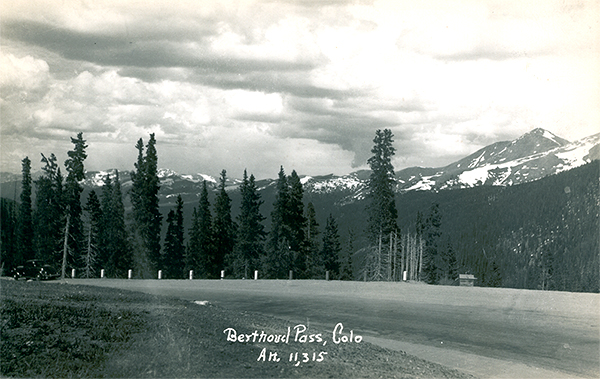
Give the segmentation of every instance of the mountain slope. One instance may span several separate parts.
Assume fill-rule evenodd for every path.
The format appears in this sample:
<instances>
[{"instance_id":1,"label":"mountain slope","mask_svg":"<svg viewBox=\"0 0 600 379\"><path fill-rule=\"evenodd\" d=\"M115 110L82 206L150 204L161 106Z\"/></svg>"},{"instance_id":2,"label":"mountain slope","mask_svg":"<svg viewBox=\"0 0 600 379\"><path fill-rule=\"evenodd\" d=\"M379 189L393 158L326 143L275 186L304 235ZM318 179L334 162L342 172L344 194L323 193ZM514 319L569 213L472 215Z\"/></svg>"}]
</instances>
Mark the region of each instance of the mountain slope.
<instances>
[{"instance_id":1,"label":"mountain slope","mask_svg":"<svg viewBox=\"0 0 600 379\"><path fill-rule=\"evenodd\" d=\"M595 159L600 159L600 133L571 143L543 129L535 129L514 140L498 142L483 148L464 158L445 167L433 168L411 167L396 172L397 182L397 191L402 192L418 190L434 190L468 188L483 185L506 186L520 184L537 180L541 178L578 167ZM304 185L307 191L328 192L338 191L343 198L341 203L363 198L367 183L368 170L339 177L333 176L309 178Z\"/></svg>"}]
</instances>

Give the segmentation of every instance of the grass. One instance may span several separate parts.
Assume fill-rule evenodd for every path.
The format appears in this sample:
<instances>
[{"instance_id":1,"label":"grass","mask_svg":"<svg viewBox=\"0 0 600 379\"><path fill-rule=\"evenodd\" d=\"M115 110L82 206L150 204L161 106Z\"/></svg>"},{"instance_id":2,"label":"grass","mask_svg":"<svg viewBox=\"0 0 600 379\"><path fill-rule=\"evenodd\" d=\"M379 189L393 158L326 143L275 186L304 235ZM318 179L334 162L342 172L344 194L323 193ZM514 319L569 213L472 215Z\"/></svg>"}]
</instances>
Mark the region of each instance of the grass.
<instances>
[{"instance_id":1,"label":"grass","mask_svg":"<svg viewBox=\"0 0 600 379\"><path fill-rule=\"evenodd\" d=\"M330 341L325 347L292 342L288 344L227 342L223 331L230 327L244 333L251 333L255 330L279 334L296 325L280 319L248 313L241 313L211 305L201 305L181 300L113 289L72 285L58 283L20 282L1 280L0 333L0 367L2 376L19 377L143 377L187 378L192 377L352 377L427 378L431 377L464 378L470 376L400 352L394 352L365 343L335 345ZM290 353L328 351L323 362L309 362L296 366L288 360ZM263 362L258 359L263 348L277 352L282 359L278 362ZM330 339L330 333L311 328L308 333L322 333Z\"/></svg>"}]
</instances>

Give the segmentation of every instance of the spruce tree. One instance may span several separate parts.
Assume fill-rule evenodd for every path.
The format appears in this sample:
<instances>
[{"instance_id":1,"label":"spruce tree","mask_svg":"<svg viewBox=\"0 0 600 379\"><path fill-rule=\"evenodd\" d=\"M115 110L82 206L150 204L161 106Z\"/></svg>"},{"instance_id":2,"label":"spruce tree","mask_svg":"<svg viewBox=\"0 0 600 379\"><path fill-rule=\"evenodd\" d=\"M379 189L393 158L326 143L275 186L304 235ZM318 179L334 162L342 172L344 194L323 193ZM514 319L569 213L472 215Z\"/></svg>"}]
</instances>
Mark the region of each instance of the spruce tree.
<instances>
[{"instance_id":1,"label":"spruce tree","mask_svg":"<svg viewBox=\"0 0 600 379\"><path fill-rule=\"evenodd\" d=\"M52 264L59 264L62 256L61 246L61 242L63 235L62 225L63 215L63 177L57 162L56 156L52 153L48 158L42 154L41 162L45 165L42 167L43 175L35 181L36 189L36 195L34 217L34 230L36 253L36 258L42 259Z\"/></svg>"},{"instance_id":2,"label":"spruce tree","mask_svg":"<svg viewBox=\"0 0 600 379\"><path fill-rule=\"evenodd\" d=\"M310 278L319 279L324 277L325 268L322 253L319 247L319 226L316 217L316 212L313 203L309 202L306 208L305 225L304 261L297 265L299 270L304 269L306 278Z\"/></svg>"},{"instance_id":3,"label":"spruce tree","mask_svg":"<svg viewBox=\"0 0 600 379\"><path fill-rule=\"evenodd\" d=\"M94 189L89 194L84 210L88 213L88 225L86 239L86 246L83 256L82 254L83 271L84 269L83 276L87 278L94 277L98 269L98 258L99 248L101 241L103 214L100 202Z\"/></svg>"},{"instance_id":4,"label":"spruce tree","mask_svg":"<svg viewBox=\"0 0 600 379\"><path fill-rule=\"evenodd\" d=\"M267 249L267 254L263 262L263 270L268 278L284 278L287 274L288 270L292 269L291 248L289 241L290 235L287 224L288 214L288 206L290 197L287 177L281 165L278 175L278 179L276 185L276 195L271 214L271 228L269 234L269 239Z\"/></svg>"},{"instance_id":5,"label":"spruce tree","mask_svg":"<svg viewBox=\"0 0 600 379\"><path fill-rule=\"evenodd\" d=\"M115 171L114 183L111 179L109 174L105 177L104 184L102 188L102 198L101 202L103 213L101 225L101 246L99 250L98 265L105 270L106 277L125 277L128 269L132 268L132 254L125 222L125 212L123 202L123 196L119 176L119 172Z\"/></svg>"},{"instance_id":6,"label":"spruce tree","mask_svg":"<svg viewBox=\"0 0 600 379\"><path fill-rule=\"evenodd\" d=\"M438 203L433 203L424 224L425 226L424 230L425 248L423 260L424 267L423 268L425 279L429 284L437 284L444 274L443 257L441 250L441 233L440 229L441 223L441 216Z\"/></svg>"},{"instance_id":7,"label":"spruce tree","mask_svg":"<svg viewBox=\"0 0 600 379\"><path fill-rule=\"evenodd\" d=\"M300 252L304 239L305 223L303 197L303 189L301 181L295 170L294 169L288 179L289 191L289 195L287 207L287 216L285 220L287 227L291 249L296 252Z\"/></svg>"},{"instance_id":8,"label":"spruce tree","mask_svg":"<svg viewBox=\"0 0 600 379\"><path fill-rule=\"evenodd\" d=\"M366 258L369 263L372 280L382 280L385 276L385 270L389 275L392 262L385 262L389 259L392 246L387 245L392 241L393 235L397 235L397 213L394 189L395 179L394 168L391 161L395 153L393 145L393 135L389 129L375 131L376 135L373 141L374 145L371 151L374 155L367 161L371 168L371 172L368 184L368 233L372 246L368 249L370 256Z\"/></svg>"},{"instance_id":9,"label":"spruce tree","mask_svg":"<svg viewBox=\"0 0 600 379\"><path fill-rule=\"evenodd\" d=\"M340 237L338 231L338 227L334 217L331 213L327 219L323 241L322 257L325 269L325 270L330 272L330 278L337 279L340 273L340 256L341 248Z\"/></svg>"},{"instance_id":10,"label":"spruce tree","mask_svg":"<svg viewBox=\"0 0 600 379\"><path fill-rule=\"evenodd\" d=\"M85 150L87 146L81 132L77 134L77 138L71 138L71 141L74 145L74 149L68 152L68 158L65 162L65 166L67 171L67 176L65 182L65 213L64 242L62 268L61 278L64 278L66 267L68 263L68 255L69 251L73 259L72 264L76 265L76 263L83 254L84 238L82 217L81 194L84 188L78 183L85 178L84 161L87 157Z\"/></svg>"},{"instance_id":11,"label":"spruce tree","mask_svg":"<svg viewBox=\"0 0 600 379\"><path fill-rule=\"evenodd\" d=\"M211 270L214 247L212 223L212 219L208 194L207 183L203 180L198 208L194 208L192 219L192 225L189 232L189 240L186 258L186 270L193 270L195 278L212 278Z\"/></svg>"},{"instance_id":12,"label":"spruce tree","mask_svg":"<svg viewBox=\"0 0 600 379\"><path fill-rule=\"evenodd\" d=\"M215 201L214 207L215 213L213 226L215 250L214 252L212 272L213 276L220 276L220 271L224 269L227 255L233 251L235 240L236 227L231 216L231 200L226 190L226 170L222 170L219 185L219 189Z\"/></svg>"},{"instance_id":13,"label":"spruce tree","mask_svg":"<svg viewBox=\"0 0 600 379\"><path fill-rule=\"evenodd\" d=\"M17 206L16 201L4 198L0 198L0 259L2 276L7 276L10 272L10 270L22 263L17 251L17 231L18 223Z\"/></svg>"},{"instance_id":14,"label":"spruce tree","mask_svg":"<svg viewBox=\"0 0 600 379\"><path fill-rule=\"evenodd\" d=\"M373 141L374 145L371 151L374 155L368 160L371 170L368 193L369 203L368 209L369 213L369 229L372 242L377 241L380 236L386 237L389 233L396 231L397 227L396 223L397 215L394 190L395 179L394 168L391 161L395 153L395 149L393 146L393 135L389 129L376 131L376 136Z\"/></svg>"},{"instance_id":15,"label":"spruce tree","mask_svg":"<svg viewBox=\"0 0 600 379\"><path fill-rule=\"evenodd\" d=\"M154 134L150 134L150 138L146 146L146 154L144 155L143 139L139 139L136 145L138 152L137 161L134 165L135 169L131 174L133 185L131 191L131 198L135 223L134 231L137 250L136 267L141 277L153 277L159 261L161 248L160 246L162 217L159 210L158 192L160 188L157 165L158 161Z\"/></svg>"},{"instance_id":16,"label":"spruce tree","mask_svg":"<svg viewBox=\"0 0 600 379\"><path fill-rule=\"evenodd\" d=\"M355 234L353 229L348 229L348 237L346 243L345 242L346 248L345 257L340 259L340 280L354 280L353 268L352 257L354 250Z\"/></svg>"},{"instance_id":17,"label":"spruce tree","mask_svg":"<svg viewBox=\"0 0 600 379\"><path fill-rule=\"evenodd\" d=\"M175 209L170 210L167 217L167 229L164 246L164 252L161 260L163 269L168 279L180 279L184 277L184 261L185 253L183 223L183 201L180 194L177 197Z\"/></svg>"},{"instance_id":18,"label":"spruce tree","mask_svg":"<svg viewBox=\"0 0 600 379\"><path fill-rule=\"evenodd\" d=\"M247 278L251 276L254 270L258 269L259 261L260 257L264 254L263 249L263 242L266 236L262 222L266 219L260 212L260 206L264 203L260 199L260 195L257 190L253 174L248 178L246 169L244 171L242 183L240 186L241 198L240 213L238 217L238 228L235 247L230 264L234 273L235 277L242 277Z\"/></svg>"},{"instance_id":19,"label":"spruce tree","mask_svg":"<svg viewBox=\"0 0 600 379\"><path fill-rule=\"evenodd\" d=\"M104 179L101 196L102 219L100 225L100 240L97 259L97 264L100 269L105 269L107 276L112 276L114 272L114 268L110 263L111 259L112 245L111 241L114 237L113 227L113 223L115 211L113 208L113 187L112 180L109 174L107 174Z\"/></svg>"},{"instance_id":20,"label":"spruce tree","mask_svg":"<svg viewBox=\"0 0 600 379\"><path fill-rule=\"evenodd\" d=\"M17 260L20 263L35 258L34 243L34 230L33 226L32 195L31 161L27 156L22 161L22 189L20 197L21 202L19 206L17 236L18 250L18 256Z\"/></svg>"}]
</instances>

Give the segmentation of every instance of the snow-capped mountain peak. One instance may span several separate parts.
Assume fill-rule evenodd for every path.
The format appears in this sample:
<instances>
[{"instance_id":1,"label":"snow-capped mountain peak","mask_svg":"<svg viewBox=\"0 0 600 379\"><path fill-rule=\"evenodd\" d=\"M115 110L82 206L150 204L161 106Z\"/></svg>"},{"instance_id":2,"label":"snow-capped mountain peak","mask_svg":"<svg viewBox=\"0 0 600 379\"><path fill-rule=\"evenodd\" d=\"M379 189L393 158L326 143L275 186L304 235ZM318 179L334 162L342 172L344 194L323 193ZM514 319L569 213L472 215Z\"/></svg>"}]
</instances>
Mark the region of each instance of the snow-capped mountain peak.
<instances>
[{"instance_id":1,"label":"snow-capped mountain peak","mask_svg":"<svg viewBox=\"0 0 600 379\"><path fill-rule=\"evenodd\" d=\"M479 185L512 185L536 180L543 177L580 166L594 159L598 159L598 153L600 141L600 133L572 143L555 135L547 130L537 128L512 141L498 142L483 148L465 158L442 168L425 170L421 175L415 175L414 169L401 170L397 175L400 179L405 179L405 184L400 186L400 190L422 190L471 187Z\"/></svg>"}]
</instances>

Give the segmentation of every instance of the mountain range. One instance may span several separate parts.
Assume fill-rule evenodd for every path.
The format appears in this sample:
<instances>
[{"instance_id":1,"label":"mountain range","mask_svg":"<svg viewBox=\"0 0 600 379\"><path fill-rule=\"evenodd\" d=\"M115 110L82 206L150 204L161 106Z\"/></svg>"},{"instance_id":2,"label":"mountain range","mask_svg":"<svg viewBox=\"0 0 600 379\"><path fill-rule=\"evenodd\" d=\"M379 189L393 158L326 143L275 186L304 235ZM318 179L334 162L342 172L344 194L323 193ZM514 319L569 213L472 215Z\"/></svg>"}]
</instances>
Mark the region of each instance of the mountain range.
<instances>
[{"instance_id":1,"label":"mountain range","mask_svg":"<svg viewBox=\"0 0 600 379\"><path fill-rule=\"evenodd\" d=\"M401 193L412 191L437 191L447 189L469 188L479 186L509 186L534 181L550 175L573 169L600 157L600 133L572 142L566 140L546 130L539 128L531 131L512 141L501 141L485 147L464 158L443 167L434 168L424 167L411 167L396 171L396 192ZM362 170L346 175L300 176L306 193L316 194L335 193L339 205L364 198L370 172L369 170ZM216 188L218 179L202 174L180 174L170 169L160 169L158 174L161 180L161 190L159 195L163 201L180 194L190 200L199 193L203 181L207 181L209 188ZM99 172L88 172L85 185L92 188L101 186L107 173L114 174L114 170ZM258 189L263 190L275 184L275 179L257 180ZM240 183L240 179L227 179L227 190L235 190ZM125 188L131 185L128 172L121 172L121 181Z\"/></svg>"},{"instance_id":2,"label":"mountain range","mask_svg":"<svg viewBox=\"0 0 600 379\"><path fill-rule=\"evenodd\" d=\"M600 157L600 133L572 142L566 140L544 129L537 128L514 140L497 142L481 149L464 158L443 167L411 167L400 170L395 173L397 181L396 192L401 193L412 191L437 191L447 189L457 189L481 186L510 186L534 181L550 175L573 169ZM301 176L305 193L317 195L322 194L335 194L337 206L365 198L370 170L360 170L347 175ZM159 195L161 203L172 203L177 195L181 194L185 201L191 201L199 195L203 180L208 182L210 188L216 188L218 180L208 175L200 174L181 174L169 169L159 169L159 174L161 189ZM116 169L106 171L88 171L83 184L89 189L101 187L107 174L114 176ZM0 177L5 195L10 193L8 183L20 181L20 175L1 172ZM120 179L125 191L131 185L129 171L120 171ZM275 179L265 179L256 181L260 191L275 185ZM227 178L227 190L234 191L242 180Z\"/></svg>"}]
</instances>

